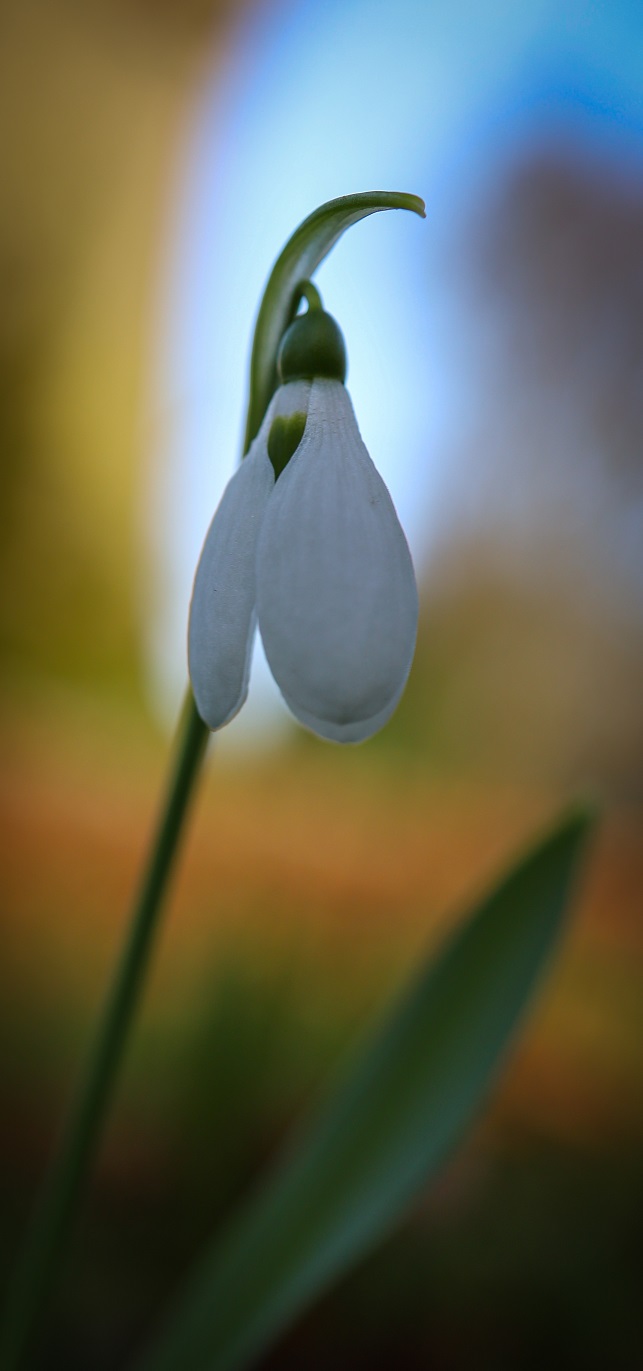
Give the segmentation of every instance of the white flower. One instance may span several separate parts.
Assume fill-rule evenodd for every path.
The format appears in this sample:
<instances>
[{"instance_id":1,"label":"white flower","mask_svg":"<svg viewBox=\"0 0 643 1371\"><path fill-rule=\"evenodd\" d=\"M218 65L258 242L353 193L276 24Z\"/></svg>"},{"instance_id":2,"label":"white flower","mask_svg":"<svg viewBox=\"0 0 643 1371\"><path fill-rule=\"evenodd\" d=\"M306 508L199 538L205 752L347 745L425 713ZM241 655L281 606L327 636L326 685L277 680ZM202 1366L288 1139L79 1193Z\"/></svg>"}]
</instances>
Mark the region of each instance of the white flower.
<instances>
[{"instance_id":1,"label":"white flower","mask_svg":"<svg viewBox=\"0 0 643 1371\"><path fill-rule=\"evenodd\" d=\"M293 380L277 389L250 451L228 485L207 535L197 570L191 604L188 643L190 677L198 710L211 729L218 729L236 714L246 698L256 620L272 673L294 717L318 735L339 742L360 742L375 733L391 716L403 692L413 660L418 618L417 592L410 553L391 499L362 442L348 393L339 379ZM274 422L304 435L277 480L269 454L269 439Z\"/></svg>"}]
</instances>

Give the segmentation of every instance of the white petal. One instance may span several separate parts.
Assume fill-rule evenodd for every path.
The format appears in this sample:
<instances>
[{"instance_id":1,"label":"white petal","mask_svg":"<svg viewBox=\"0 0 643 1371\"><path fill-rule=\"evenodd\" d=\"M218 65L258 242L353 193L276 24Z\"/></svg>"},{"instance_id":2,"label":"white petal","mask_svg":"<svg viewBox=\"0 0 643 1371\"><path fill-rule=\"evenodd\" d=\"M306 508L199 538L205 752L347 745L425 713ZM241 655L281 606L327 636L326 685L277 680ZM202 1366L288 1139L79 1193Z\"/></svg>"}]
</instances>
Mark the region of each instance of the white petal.
<instances>
[{"instance_id":1,"label":"white petal","mask_svg":"<svg viewBox=\"0 0 643 1371\"><path fill-rule=\"evenodd\" d=\"M190 677L199 714L212 730L218 729L238 712L247 695L252 645L255 625L255 564L256 544L262 517L274 483L274 473L266 453L259 448L246 458L228 484L208 531L196 572L190 610L188 634L188 661Z\"/></svg>"},{"instance_id":2,"label":"white petal","mask_svg":"<svg viewBox=\"0 0 643 1371\"><path fill-rule=\"evenodd\" d=\"M190 678L199 714L213 731L221 727L239 711L247 695L256 618L255 607L256 546L264 513L275 482L274 471L267 453L267 437L275 415L307 410L310 383L299 382L280 388L273 398L258 434L245 458L227 486L206 536L196 573L190 609L188 633L188 661Z\"/></svg>"},{"instance_id":3,"label":"white petal","mask_svg":"<svg viewBox=\"0 0 643 1371\"><path fill-rule=\"evenodd\" d=\"M315 380L312 386L306 430L297 451L276 484L265 513L257 549L257 605L259 625L269 665L290 709L305 726L333 741L359 742L381 729L399 702L411 667L417 631L418 600L411 558L393 503L361 440L348 393L338 381Z\"/></svg>"}]
</instances>

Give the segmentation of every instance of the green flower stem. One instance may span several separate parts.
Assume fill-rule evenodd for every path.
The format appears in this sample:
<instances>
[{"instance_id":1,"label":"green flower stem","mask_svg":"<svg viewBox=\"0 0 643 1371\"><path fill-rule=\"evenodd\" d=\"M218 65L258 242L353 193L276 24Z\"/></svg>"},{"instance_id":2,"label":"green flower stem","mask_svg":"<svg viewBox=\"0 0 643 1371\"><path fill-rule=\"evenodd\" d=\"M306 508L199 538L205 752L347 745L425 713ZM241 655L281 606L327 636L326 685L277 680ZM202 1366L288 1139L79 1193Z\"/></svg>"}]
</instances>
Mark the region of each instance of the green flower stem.
<instances>
[{"instance_id":1,"label":"green flower stem","mask_svg":"<svg viewBox=\"0 0 643 1371\"><path fill-rule=\"evenodd\" d=\"M310 309L322 310L323 308L321 297L319 292L311 281L306 280L299 283L298 290L301 298L305 298Z\"/></svg>"},{"instance_id":2,"label":"green flower stem","mask_svg":"<svg viewBox=\"0 0 643 1371\"><path fill-rule=\"evenodd\" d=\"M15 1371L22 1365L36 1325L49 1298L107 1115L117 1075L145 977L163 899L195 782L210 733L197 712L192 695L188 690L179 731L176 765L121 959L117 967L85 1077L72 1110L57 1158L48 1180L8 1293L6 1319L0 1338L0 1366L3 1371Z\"/></svg>"}]
</instances>

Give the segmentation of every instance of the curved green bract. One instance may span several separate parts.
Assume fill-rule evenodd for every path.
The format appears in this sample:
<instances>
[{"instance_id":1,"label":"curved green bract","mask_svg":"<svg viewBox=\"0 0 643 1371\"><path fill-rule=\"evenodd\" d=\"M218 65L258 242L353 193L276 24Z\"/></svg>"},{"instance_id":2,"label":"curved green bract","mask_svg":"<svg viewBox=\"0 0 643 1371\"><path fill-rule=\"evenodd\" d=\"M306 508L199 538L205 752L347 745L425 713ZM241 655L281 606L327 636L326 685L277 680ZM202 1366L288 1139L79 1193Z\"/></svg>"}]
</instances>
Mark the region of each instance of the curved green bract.
<instances>
[{"instance_id":1,"label":"curved green bract","mask_svg":"<svg viewBox=\"0 0 643 1371\"><path fill-rule=\"evenodd\" d=\"M418 197L407 193L374 191L337 198L322 205L301 224L286 245L275 263L268 281L256 323L250 368L250 391L244 449L245 454L259 429L271 398L277 386L277 354L282 336L295 316L300 298L299 283L312 275L346 229L368 215L387 209L405 209L425 217L425 203Z\"/></svg>"},{"instance_id":2,"label":"curved green bract","mask_svg":"<svg viewBox=\"0 0 643 1371\"><path fill-rule=\"evenodd\" d=\"M318 1115L199 1263L169 1320L158 1347L143 1362L142 1371L244 1371L323 1292L382 1239L444 1161L483 1100L562 931L579 864L592 824L592 812L581 807L569 814L473 908L469 918L458 925L439 956L430 958L388 1013Z\"/></svg>"}]
</instances>

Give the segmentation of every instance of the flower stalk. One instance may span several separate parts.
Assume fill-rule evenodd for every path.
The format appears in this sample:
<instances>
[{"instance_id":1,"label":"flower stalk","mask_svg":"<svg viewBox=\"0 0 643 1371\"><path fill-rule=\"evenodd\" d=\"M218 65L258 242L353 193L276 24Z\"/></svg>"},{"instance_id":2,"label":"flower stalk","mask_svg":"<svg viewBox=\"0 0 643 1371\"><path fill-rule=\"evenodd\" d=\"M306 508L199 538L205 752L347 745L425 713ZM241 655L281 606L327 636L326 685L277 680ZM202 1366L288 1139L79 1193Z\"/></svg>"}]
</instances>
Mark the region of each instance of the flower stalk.
<instances>
[{"instance_id":1,"label":"flower stalk","mask_svg":"<svg viewBox=\"0 0 643 1371\"><path fill-rule=\"evenodd\" d=\"M25 1357L52 1288L109 1109L118 1071L143 985L169 877L209 735L188 690L180 725L175 766L148 866L90 1059L61 1143L59 1154L47 1181L8 1293L6 1319L0 1338L0 1365L4 1371L18 1371Z\"/></svg>"}]
</instances>

